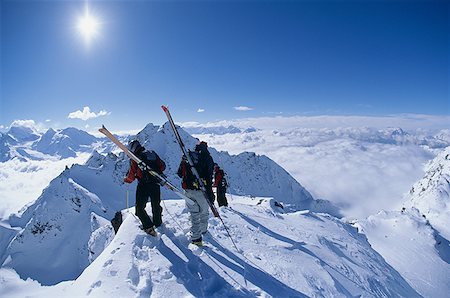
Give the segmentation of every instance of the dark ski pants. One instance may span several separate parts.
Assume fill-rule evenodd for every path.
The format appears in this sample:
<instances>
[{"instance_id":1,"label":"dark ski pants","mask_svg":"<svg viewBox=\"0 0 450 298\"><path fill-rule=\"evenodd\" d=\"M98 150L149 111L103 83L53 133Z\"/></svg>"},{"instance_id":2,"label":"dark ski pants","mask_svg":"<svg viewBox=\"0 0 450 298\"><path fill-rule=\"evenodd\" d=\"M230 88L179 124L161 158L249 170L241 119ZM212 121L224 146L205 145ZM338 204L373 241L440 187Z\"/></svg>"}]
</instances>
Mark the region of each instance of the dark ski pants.
<instances>
[{"instance_id":1,"label":"dark ski pants","mask_svg":"<svg viewBox=\"0 0 450 298\"><path fill-rule=\"evenodd\" d=\"M221 186L217 187L217 199L219 207L224 206L228 206L228 203L225 195L226 191L226 187L219 187Z\"/></svg>"},{"instance_id":2,"label":"dark ski pants","mask_svg":"<svg viewBox=\"0 0 450 298\"><path fill-rule=\"evenodd\" d=\"M209 181L208 180L205 184L206 191L208 198L211 203L214 203L215 199L215 197L212 187L212 183Z\"/></svg>"},{"instance_id":3,"label":"dark ski pants","mask_svg":"<svg viewBox=\"0 0 450 298\"><path fill-rule=\"evenodd\" d=\"M157 227L161 225L162 221L162 208L160 205L161 200L160 197L160 186L155 183L138 183L136 194L136 204L135 206L136 214L141 221L143 226L144 230L153 226L154 225ZM153 222L150 218L145 209L149 196L150 200L152 209L152 214Z\"/></svg>"}]
</instances>

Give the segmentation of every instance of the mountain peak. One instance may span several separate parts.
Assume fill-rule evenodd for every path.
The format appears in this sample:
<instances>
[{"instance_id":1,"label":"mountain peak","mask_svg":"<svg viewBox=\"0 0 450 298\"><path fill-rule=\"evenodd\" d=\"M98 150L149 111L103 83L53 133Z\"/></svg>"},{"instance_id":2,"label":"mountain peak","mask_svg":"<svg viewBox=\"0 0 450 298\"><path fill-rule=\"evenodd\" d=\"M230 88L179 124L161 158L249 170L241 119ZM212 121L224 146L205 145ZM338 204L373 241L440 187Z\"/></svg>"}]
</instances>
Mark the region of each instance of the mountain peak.
<instances>
[{"instance_id":1,"label":"mountain peak","mask_svg":"<svg viewBox=\"0 0 450 298\"><path fill-rule=\"evenodd\" d=\"M450 216L450 147L447 147L430 162L428 163L424 177L416 183L413 186L409 194L409 198L405 205L407 207L414 207L418 209L442 235L448 239L450 239L450 228L448 224L448 220Z\"/></svg>"},{"instance_id":2,"label":"mountain peak","mask_svg":"<svg viewBox=\"0 0 450 298\"><path fill-rule=\"evenodd\" d=\"M38 139L40 135L39 134L36 128L33 127L28 124L24 124L19 122L13 122L7 134L15 140L19 142L23 142L34 141Z\"/></svg>"}]
</instances>

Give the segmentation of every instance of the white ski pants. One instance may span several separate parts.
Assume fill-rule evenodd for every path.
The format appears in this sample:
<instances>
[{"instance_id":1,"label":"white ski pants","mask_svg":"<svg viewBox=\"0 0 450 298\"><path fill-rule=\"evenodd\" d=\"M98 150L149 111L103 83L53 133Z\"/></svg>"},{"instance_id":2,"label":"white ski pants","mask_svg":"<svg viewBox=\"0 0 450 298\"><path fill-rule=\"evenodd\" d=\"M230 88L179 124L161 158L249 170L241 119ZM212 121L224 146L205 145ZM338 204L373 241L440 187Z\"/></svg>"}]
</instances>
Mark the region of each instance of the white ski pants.
<instances>
[{"instance_id":1,"label":"white ski pants","mask_svg":"<svg viewBox=\"0 0 450 298\"><path fill-rule=\"evenodd\" d=\"M194 205L187 204L187 207L190 212L191 226L191 239L195 240L201 237L202 233L206 233L208 226L209 210L209 206L204 195L203 195L202 191L198 190L192 190L186 189L186 195L196 203Z\"/></svg>"}]
</instances>

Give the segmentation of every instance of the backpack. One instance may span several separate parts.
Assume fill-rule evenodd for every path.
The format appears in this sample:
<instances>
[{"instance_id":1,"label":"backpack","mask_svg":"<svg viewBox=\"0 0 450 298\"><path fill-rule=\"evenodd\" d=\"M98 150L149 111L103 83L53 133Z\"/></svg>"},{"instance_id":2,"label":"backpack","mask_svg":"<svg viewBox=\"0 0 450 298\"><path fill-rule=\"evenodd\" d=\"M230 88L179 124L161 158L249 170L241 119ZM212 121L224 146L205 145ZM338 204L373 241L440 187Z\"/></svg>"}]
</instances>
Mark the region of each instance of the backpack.
<instances>
[{"instance_id":1,"label":"backpack","mask_svg":"<svg viewBox=\"0 0 450 298\"><path fill-rule=\"evenodd\" d=\"M189 153L193 163L199 174L200 178L207 179L205 180L210 181L212 178L213 173L214 169L214 162L210 154L209 155L209 151L205 150L206 151L199 151L201 152L195 151L190 151Z\"/></svg>"},{"instance_id":2,"label":"backpack","mask_svg":"<svg viewBox=\"0 0 450 298\"><path fill-rule=\"evenodd\" d=\"M116 212L114 217L111 221L111 223L113 227L116 235L119 229L119 228L123 221L122 214L119 210L118 212Z\"/></svg>"},{"instance_id":3,"label":"backpack","mask_svg":"<svg viewBox=\"0 0 450 298\"><path fill-rule=\"evenodd\" d=\"M165 166L164 164L155 151L151 150L145 150L140 154L140 158L146 165L159 174L162 174L163 169L164 171ZM153 182L157 183L158 181L154 176L150 175L147 171L143 171L143 178L142 176L141 182L148 183L153 183Z\"/></svg>"},{"instance_id":4,"label":"backpack","mask_svg":"<svg viewBox=\"0 0 450 298\"><path fill-rule=\"evenodd\" d=\"M226 188L228 185L226 178L226 175L223 170L221 170L222 172L222 178L220 183L221 187Z\"/></svg>"}]
</instances>

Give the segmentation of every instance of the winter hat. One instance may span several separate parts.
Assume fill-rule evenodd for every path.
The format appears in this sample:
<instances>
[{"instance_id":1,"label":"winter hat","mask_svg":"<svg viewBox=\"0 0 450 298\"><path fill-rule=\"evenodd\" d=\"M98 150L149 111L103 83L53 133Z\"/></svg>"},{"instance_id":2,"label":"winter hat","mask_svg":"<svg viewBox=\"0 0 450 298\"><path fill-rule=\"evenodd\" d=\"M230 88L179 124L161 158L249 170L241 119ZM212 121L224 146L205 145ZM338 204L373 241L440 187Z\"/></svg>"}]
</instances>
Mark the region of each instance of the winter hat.
<instances>
[{"instance_id":1,"label":"winter hat","mask_svg":"<svg viewBox=\"0 0 450 298\"><path fill-rule=\"evenodd\" d=\"M138 142L140 141L134 140L129 143L129 150L133 152L134 153L135 153L142 147L140 143Z\"/></svg>"},{"instance_id":2,"label":"winter hat","mask_svg":"<svg viewBox=\"0 0 450 298\"><path fill-rule=\"evenodd\" d=\"M195 151L199 152L203 151L207 151L207 143L203 141L202 141L196 145L195 150Z\"/></svg>"}]
</instances>

